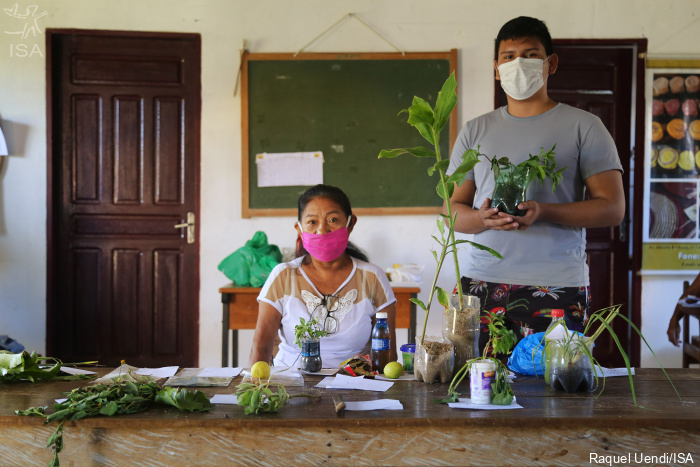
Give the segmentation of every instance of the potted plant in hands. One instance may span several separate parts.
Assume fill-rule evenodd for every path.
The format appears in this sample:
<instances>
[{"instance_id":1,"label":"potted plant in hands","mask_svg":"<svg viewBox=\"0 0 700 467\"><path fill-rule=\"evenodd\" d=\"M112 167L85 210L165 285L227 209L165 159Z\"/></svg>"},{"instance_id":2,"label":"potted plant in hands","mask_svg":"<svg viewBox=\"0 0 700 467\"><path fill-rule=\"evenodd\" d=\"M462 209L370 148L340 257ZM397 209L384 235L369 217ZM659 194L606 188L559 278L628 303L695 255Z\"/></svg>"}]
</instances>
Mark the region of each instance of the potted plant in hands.
<instances>
[{"instance_id":1,"label":"potted plant in hands","mask_svg":"<svg viewBox=\"0 0 700 467\"><path fill-rule=\"evenodd\" d=\"M504 325L504 314L489 312L489 338L483 351L482 357L471 359L457 371L448 390L448 398L436 401L442 403L457 402L460 394L455 391L467 374L471 374L472 401L475 402L476 396L475 392L482 390L481 384L485 380L480 379L480 372L475 371L477 367L490 367L493 372L493 379L489 387L482 388L488 390L488 403L496 405L510 405L513 400L513 393L508 379L509 369L500 359L496 358L497 355L509 355L516 342L515 334ZM490 349L491 356L487 357Z\"/></svg>"},{"instance_id":2,"label":"potted plant in hands","mask_svg":"<svg viewBox=\"0 0 700 467\"><path fill-rule=\"evenodd\" d=\"M410 299L425 311L423 332L417 339L417 343L414 364L414 372L418 380L432 383L437 377L442 382L447 382L451 376L454 363L452 344L436 338L426 339L425 332L431 304L436 292L439 301L448 312L465 313L463 321L479 323L479 306L467 306L460 282L461 277L457 254L457 245L469 242L473 247L488 251L495 256L501 258L499 253L483 245L467 240L455 240L454 228L456 215L452 209L450 198L454 191L454 185L463 183L465 174L478 162L478 151L474 150L467 151L459 168L449 177L444 173L450 164L449 156L443 158L440 149L440 134L445 126L457 101L455 76L453 72L446 81L438 95L433 109L427 101L415 96L410 107L402 111L408 113L408 123L415 127L434 149L422 147L402 148L381 151L378 158L394 158L404 154L410 154L416 157L435 159L435 163L427 172L431 176L438 173L439 179L436 189L438 194L445 202L447 213L438 215L437 224L441 237L432 236L440 246L439 251L431 250L438 266L432 282L427 305L418 299ZM453 297L436 285L442 265L449 254L452 254L456 276L457 292Z\"/></svg>"},{"instance_id":3,"label":"potted plant in hands","mask_svg":"<svg viewBox=\"0 0 700 467\"><path fill-rule=\"evenodd\" d=\"M300 324L295 326L295 338L294 343L300 346L301 350L301 359L300 368L305 371L312 373L320 371L322 367L322 362L320 354L320 338L326 336L327 332L321 329L315 317L307 321L303 318L300 318Z\"/></svg>"},{"instance_id":4,"label":"potted plant in hands","mask_svg":"<svg viewBox=\"0 0 700 467\"><path fill-rule=\"evenodd\" d=\"M519 204L526 201L526 194L529 184L537 178L542 186L546 177L550 179L553 193L562 180L562 173L566 167L556 171L555 149L556 145L546 152L543 147L538 155L529 154L529 158L516 166L506 157L494 157L490 160L495 181L495 186L491 201L491 207L515 216L523 216L526 211L518 209Z\"/></svg>"}]
</instances>

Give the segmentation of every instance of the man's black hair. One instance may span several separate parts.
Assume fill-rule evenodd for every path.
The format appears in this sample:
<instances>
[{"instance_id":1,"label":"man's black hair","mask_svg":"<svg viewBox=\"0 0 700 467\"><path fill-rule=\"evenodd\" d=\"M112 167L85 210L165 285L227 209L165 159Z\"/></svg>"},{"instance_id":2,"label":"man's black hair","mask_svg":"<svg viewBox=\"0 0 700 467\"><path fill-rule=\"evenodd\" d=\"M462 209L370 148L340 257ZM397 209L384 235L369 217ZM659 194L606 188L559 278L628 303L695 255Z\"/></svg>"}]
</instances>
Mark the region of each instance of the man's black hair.
<instances>
[{"instance_id":1,"label":"man's black hair","mask_svg":"<svg viewBox=\"0 0 700 467\"><path fill-rule=\"evenodd\" d=\"M498 34L495 43L495 60L498 60L498 53L501 41L528 38L534 38L539 40L545 48L546 55L550 56L553 52L552 40L546 24L542 21L533 17L520 16L509 21L503 25Z\"/></svg>"}]
</instances>

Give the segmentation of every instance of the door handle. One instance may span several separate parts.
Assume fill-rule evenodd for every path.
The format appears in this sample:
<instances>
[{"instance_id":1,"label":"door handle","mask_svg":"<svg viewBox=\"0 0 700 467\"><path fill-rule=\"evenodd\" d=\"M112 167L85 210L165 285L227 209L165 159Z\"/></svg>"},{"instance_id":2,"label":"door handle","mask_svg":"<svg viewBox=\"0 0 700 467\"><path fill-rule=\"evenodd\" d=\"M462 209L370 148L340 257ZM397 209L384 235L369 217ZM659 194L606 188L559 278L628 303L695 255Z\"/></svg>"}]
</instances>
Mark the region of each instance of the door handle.
<instances>
[{"instance_id":1,"label":"door handle","mask_svg":"<svg viewBox=\"0 0 700 467\"><path fill-rule=\"evenodd\" d=\"M195 214L192 212L187 212L187 222L174 225L174 228L187 228L187 243L192 245L195 241Z\"/></svg>"}]
</instances>

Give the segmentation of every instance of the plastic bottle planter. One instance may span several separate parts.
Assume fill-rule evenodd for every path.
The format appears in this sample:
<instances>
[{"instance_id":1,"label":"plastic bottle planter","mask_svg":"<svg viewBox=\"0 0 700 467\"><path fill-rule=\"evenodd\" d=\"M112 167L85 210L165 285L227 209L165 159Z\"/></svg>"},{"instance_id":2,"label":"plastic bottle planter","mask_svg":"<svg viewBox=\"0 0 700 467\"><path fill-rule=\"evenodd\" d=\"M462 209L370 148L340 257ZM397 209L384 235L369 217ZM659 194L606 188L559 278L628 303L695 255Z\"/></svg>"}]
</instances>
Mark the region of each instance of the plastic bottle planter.
<instances>
[{"instance_id":1,"label":"plastic bottle planter","mask_svg":"<svg viewBox=\"0 0 700 467\"><path fill-rule=\"evenodd\" d=\"M454 368L459 369L463 367L466 362L479 356L478 344L479 340L480 318L480 302L478 297L470 295L463 295L461 307L459 303L459 296L455 294L450 297L450 307L446 309L443 318L443 328L442 333L443 337L451 342L454 347L455 361Z\"/></svg>"},{"instance_id":2,"label":"plastic bottle planter","mask_svg":"<svg viewBox=\"0 0 700 467\"><path fill-rule=\"evenodd\" d=\"M451 342L440 337L426 336L422 346L421 343L421 336L416 336L416 349L414 361L414 373L417 381L422 381L431 384L437 380L442 383L446 383L450 381L452 377L454 366L454 348Z\"/></svg>"},{"instance_id":3,"label":"plastic bottle planter","mask_svg":"<svg viewBox=\"0 0 700 467\"><path fill-rule=\"evenodd\" d=\"M549 366L549 383L552 388L556 390L562 390L568 393L584 391L591 391L595 389L596 382L591 362L588 356L581 350L581 346L586 345L581 341L576 340L573 342L569 342L568 346L558 342L551 341L547 344L551 346L551 358Z\"/></svg>"},{"instance_id":4,"label":"plastic bottle planter","mask_svg":"<svg viewBox=\"0 0 700 467\"><path fill-rule=\"evenodd\" d=\"M301 341L302 347L302 353L300 366L301 370L312 373L320 371L322 367L322 362L320 354L320 344L319 339L304 339Z\"/></svg>"},{"instance_id":5,"label":"plastic bottle planter","mask_svg":"<svg viewBox=\"0 0 700 467\"><path fill-rule=\"evenodd\" d=\"M484 405L491 404L491 384L494 382L496 366L494 362L490 360L485 360L484 362L478 361L471 364L470 371L470 382L471 402L475 404Z\"/></svg>"},{"instance_id":6,"label":"plastic bottle planter","mask_svg":"<svg viewBox=\"0 0 700 467\"><path fill-rule=\"evenodd\" d=\"M505 212L511 215L520 216L524 215L525 211L517 209L518 204L526 200L526 193L527 192L530 167L523 167L511 166L501 169L499 175L496 179L494 192L491 201L491 207L499 208L499 212Z\"/></svg>"}]
</instances>

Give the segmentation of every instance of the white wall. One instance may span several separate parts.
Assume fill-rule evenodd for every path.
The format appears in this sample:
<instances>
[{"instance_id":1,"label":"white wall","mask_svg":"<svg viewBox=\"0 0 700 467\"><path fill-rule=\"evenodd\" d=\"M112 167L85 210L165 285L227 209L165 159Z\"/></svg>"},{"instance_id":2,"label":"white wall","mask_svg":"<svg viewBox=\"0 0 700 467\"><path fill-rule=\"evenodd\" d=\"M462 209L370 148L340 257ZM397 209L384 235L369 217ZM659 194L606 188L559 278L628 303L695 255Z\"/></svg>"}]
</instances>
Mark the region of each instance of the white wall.
<instances>
[{"instance_id":1,"label":"white wall","mask_svg":"<svg viewBox=\"0 0 700 467\"><path fill-rule=\"evenodd\" d=\"M531 15L546 20L554 38L648 38L650 56L698 54L700 1L680 0L673 2L622 0L565 2L552 0L482 2L467 0L354 0L198 0L1 0L0 5L9 9L16 3L21 14L31 5L37 5L36 14L48 13L36 21L41 28L66 28L190 32L202 34L202 167L201 220L200 366L219 365L221 308L218 288L229 281L216 269L220 260L250 239L256 230L265 230L271 243L284 247L294 245L293 218L241 218L239 181L241 177L240 97L232 97L242 40L247 38L251 52L294 52L350 11L355 13L406 52L459 49L460 124L493 108L492 41L502 23L518 15ZM0 176L0 334L9 334L33 351L45 352L46 288L46 92L44 35L17 36L25 23L0 10L0 119L12 152ZM407 261L427 265L423 280L427 283L435 270L428 250L435 223L431 216L362 217L351 239L366 249L374 262L384 267ZM664 332L683 277L644 277L643 330L665 364L680 365L679 351L667 344ZM346 51L368 52L393 50L357 20L345 21L306 49L311 52ZM251 334L242 332L240 351L245 363ZM438 282L447 289L455 283L449 267ZM428 329L439 334L439 313L432 314ZM653 365L645 355L643 365Z\"/></svg>"}]
</instances>

